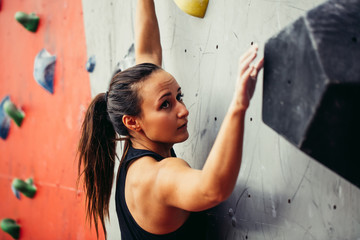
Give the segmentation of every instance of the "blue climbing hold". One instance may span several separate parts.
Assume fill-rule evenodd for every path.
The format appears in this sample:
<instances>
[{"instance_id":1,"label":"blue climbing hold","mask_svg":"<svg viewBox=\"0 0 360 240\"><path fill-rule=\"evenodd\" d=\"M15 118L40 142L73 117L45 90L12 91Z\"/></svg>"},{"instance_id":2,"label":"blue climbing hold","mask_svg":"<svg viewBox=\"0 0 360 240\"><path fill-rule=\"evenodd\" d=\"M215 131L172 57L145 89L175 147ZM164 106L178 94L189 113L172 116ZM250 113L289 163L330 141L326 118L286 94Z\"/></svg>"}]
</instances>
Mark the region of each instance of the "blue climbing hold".
<instances>
[{"instance_id":1,"label":"blue climbing hold","mask_svg":"<svg viewBox=\"0 0 360 240\"><path fill-rule=\"evenodd\" d=\"M0 104L0 137L5 140L7 137L10 129L10 125L11 119L5 112L3 107L5 102L6 102L11 99L9 98L11 97L7 96L3 98Z\"/></svg>"},{"instance_id":2,"label":"blue climbing hold","mask_svg":"<svg viewBox=\"0 0 360 240\"><path fill-rule=\"evenodd\" d=\"M86 64L86 70L91 73L91 71L92 73L94 69L96 64L95 56L93 56L95 55L91 56L88 60Z\"/></svg>"},{"instance_id":3,"label":"blue climbing hold","mask_svg":"<svg viewBox=\"0 0 360 240\"><path fill-rule=\"evenodd\" d=\"M16 198L20 200L21 198L20 193L12 184L11 187L12 191Z\"/></svg>"},{"instance_id":4,"label":"blue climbing hold","mask_svg":"<svg viewBox=\"0 0 360 240\"><path fill-rule=\"evenodd\" d=\"M51 93L53 93L54 72L55 68L56 56L50 54L46 49L42 49L37 55L35 58L34 69L34 77L37 83L45 89Z\"/></svg>"}]
</instances>

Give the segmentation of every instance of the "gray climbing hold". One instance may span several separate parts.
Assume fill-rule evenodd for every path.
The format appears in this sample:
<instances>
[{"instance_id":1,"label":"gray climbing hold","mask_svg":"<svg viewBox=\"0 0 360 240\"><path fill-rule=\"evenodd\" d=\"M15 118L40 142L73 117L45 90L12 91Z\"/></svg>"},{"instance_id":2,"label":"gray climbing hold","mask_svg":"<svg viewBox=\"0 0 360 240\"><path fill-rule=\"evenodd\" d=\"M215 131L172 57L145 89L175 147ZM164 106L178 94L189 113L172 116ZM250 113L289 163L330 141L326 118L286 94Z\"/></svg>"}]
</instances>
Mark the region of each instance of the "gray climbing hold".
<instances>
[{"instance_id":1,"label":"gray climbing hold","mask_svg":"<svg viewBox=\"0 0 360 240\"><path fill-rule=\"evenodd\" d=\"M10 128L10 124L11 120L10 118L5 112L3 107L5 102L9 100L10 98L11 97L7 96L3 98L0 104L0 137L5 140L7 138Z\"/></svg>"},{"instance_id":2,"label":"gray climbing hold","mask_svg":"<svg viewBox=\"0 0 360 240\"><path fill-rule=\"evenodd\" d=\"M37 55L35 58L34 69L34 77L37 83L45 89L51 93L53 93L54 72L55 68L56 56L50 54L46 49L42 49Z\"/></svg>"},{"instance_id":3,"label":"gray climbing hold","mask_svg":"<svg viewBox=\"0 0 360 240\"><path fill-rule=\"evenodd\" d=\"M268 41L265 46L264 78L263 91L263 121L281 135L301 150L360 188L360 153L358 149L360 144L360 73L359 69L360 63L360 4L360 0L331 0L311 10Z\"/></svg>"},{"instance_id":4,"label":"gray climbing hold","mask_svg":"<svg viewBox=\"0 0 360 240\"><path fill-rule=\"evenodd\" d=\"M92 73L94 69L96 64L96 60L94 55L92 56L88 59L88 60L86 64L86 70L91 73L91 71Z\"/></svg>"},{"instance_id":5,"label":"gray climbing hold","mask_svg":"<svg viewBox=\"0 0 360 240\"><path fill-rule=\"evenodd\" d=\"M134 44L132 44L129 48L127 53L124 57L118 64L118 69L120 69L122 71L135 65L136 64L135 59L135 51Z\"/></svg>"},{"instance_id":6,"label":"gray climbing hold","mask_svg":"<svg viewBox=\"0 0 360 240\"><path fill-rule=\"evenodd\" d=\"M232 226L235 227L236 227L237 223L236 217L234 215L231 220Z\"/></svg>"},{"instance_id":7,"label":"gray climbing hold","mask_svg":"<svg viewBox=\"0 0 360 240\"><path fill-rule=\"evenodd\" d=\"M228 212L229 216L232 217L234 216L234 212L232 208L230 208Z\"/></svg>"}]
</instances>

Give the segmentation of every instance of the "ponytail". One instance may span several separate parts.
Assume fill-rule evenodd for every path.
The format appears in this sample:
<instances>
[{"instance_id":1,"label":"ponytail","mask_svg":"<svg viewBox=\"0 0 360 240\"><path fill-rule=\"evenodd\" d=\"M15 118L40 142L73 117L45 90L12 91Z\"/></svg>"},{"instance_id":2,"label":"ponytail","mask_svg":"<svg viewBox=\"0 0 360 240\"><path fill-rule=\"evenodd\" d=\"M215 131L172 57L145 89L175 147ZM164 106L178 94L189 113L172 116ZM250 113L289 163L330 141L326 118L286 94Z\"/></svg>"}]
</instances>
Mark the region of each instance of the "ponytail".
<instances>
[{"instance_id":1,"label":"ponytail","mask_svg":"<svg viewBox=\"0 0 360 240\"><path fill-rule=\"evenodd\" d=\"M78 153L79 159L78 168L79 180L83 176L86 195L86 214L91 226L93 220L98 237L98 219L100 219L106 239L106 230L104 220L105 217L109 217L109 202L112 188L116 153L116 141L125 141L122 158L120 163L120 167L131 144L129 132L121 120L124 115L137 116L141 113L141 99L138 92L138 83L142 82L155 71L162 69L158 66L150 63L143 63L135 66L124 71L115 73L111 81L108 94L101 93L97 95L90 104L86 113L81 132L81 137L78 148ZM116 138L117 134L125 137Z\"/></svg>"},{"instance_id":2,"label":"ponytail","mask_svg":"<svg viewBox=\"0 0 360 240\"><path fill-rule=\"evenodd\" d=\"M115 162L116 152L116 133L113 126L108 117L107 108L106 97L104 93L99 93L93 100L87 110L82 126L81 133L81 137L79 142L78 151L79 160L78 167L79 181L82 175L83 177L83 187L85 188L86 198L86 216L89 221L91 226L93 220L98 238L98 230L98 219L100 219L106 239L106 231L104 219L109 217L109 202L112 188Z\"/></svg>"}]
</instances>

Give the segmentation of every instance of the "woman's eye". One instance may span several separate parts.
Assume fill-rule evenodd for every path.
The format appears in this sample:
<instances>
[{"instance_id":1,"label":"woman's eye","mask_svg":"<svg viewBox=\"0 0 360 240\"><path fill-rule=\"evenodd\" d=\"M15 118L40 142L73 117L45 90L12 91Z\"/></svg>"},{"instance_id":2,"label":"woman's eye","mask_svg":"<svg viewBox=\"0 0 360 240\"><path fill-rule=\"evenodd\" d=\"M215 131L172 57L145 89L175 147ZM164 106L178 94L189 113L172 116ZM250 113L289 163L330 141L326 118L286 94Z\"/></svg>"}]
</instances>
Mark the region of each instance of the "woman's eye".
<instances>
[{"instance_id":1,"label":"woman's eye","mask_svg":"<svg viewBox=\"0 0 360 240\"><path fill-rule=\"evenodd\" d=\"M164 101L160 107L161 109L165 109L169 107L170 105L169 101Z\"/></svg>"},{"instance_id":2,"label":"woman's eye","mask_svg":"<svg viewBox=\"0 0 360 240\"><path fill-rule=\"evenodd\" d=\"M184 95L182 94L178 94L177 97L176 97L179 102L182 102L183 100Z\"/></svg>"}]
</instances>

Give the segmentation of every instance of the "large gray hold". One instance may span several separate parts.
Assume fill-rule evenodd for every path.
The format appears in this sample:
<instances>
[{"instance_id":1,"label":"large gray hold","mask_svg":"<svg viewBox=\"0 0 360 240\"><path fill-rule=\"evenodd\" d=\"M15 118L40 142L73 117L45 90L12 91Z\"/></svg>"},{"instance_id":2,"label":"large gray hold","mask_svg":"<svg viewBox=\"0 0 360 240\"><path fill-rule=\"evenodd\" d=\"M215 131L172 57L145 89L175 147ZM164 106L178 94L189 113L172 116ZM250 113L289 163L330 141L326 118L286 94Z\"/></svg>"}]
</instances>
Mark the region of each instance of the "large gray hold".
<instances>
[{"instance_id":1,"label":"large gray hold","mask_svg":"<svg viewBox=\"0 0 360 240\"><path fill-rule=\"evenodd\" d=\"M265 52L263 98L263 121L277 132L306 153L360 188L360 46L360 0L333 0L325 3L315 8L286 28L266 43Z\"/></svg>"}]
</instances>

